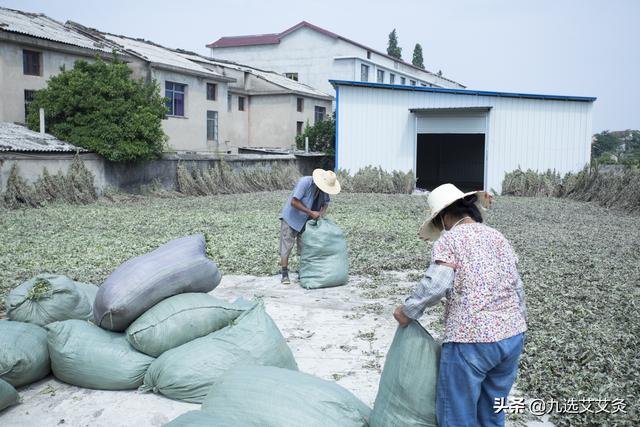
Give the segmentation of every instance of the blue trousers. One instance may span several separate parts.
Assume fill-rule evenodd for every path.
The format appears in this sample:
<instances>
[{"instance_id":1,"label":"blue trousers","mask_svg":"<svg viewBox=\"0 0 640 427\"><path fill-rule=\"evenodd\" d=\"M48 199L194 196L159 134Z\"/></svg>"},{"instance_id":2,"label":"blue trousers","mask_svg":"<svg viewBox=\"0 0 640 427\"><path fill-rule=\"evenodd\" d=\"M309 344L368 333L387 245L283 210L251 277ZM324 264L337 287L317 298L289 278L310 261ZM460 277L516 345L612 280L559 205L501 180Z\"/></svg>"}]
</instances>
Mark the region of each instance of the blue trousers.
<instances>
[{"instance_id":1,"label":"blue trousers","mask_svg":"<svg viewBox=\"0 0 640 427\"><path fill-rule=\"evenodd\" d=\"M494 408L494 398L502 398L506 400L516 377L520 355L524 345L524 332L515 336L492 343L462 343L448 342L443 344L439 368L439 374L437 386L436 415L439 427L483 427L504 426L505 413L502 411L496 414Z\"/></svg>"}]
</instances>

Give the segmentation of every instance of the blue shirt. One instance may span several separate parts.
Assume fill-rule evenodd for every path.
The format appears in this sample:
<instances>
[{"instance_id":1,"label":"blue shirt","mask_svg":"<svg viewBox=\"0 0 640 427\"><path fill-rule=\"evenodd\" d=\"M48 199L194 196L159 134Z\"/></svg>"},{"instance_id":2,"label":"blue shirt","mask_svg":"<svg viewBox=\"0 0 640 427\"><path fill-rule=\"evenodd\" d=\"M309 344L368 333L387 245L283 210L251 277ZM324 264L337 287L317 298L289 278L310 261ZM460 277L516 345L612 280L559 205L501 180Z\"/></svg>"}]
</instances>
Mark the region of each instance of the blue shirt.
<instances>
[{"instance_id":1,"label":"blue shirt","mask_svg":"<svg viewBox=\"0 0 640 427\"><path fill-rule=\"evenodd\" d=\"M299 179L293 191L283 209L280 218L284 220L290 227L299 232L302 230L306 222L310 218L307 214L293 207L291 204L293 198L297 198L306 207L311 210L319 211L322 207L330 202L329 195L319 190L314 183L312 176L305 176ZM318 190L318 195L316 202L314 204L314 196Z\"/></svg>"}]
</instances>

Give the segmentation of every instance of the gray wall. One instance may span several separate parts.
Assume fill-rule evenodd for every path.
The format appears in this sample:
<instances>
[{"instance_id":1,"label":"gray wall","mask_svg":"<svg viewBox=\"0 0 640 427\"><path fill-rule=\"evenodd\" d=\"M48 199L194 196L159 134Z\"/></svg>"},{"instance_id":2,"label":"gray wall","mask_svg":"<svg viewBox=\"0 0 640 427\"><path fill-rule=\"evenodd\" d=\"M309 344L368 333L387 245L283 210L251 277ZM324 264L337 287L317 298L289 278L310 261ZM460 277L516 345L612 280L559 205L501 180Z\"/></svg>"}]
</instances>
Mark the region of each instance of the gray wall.
<instances>
[{"instance_id":1,"label":"gray wall","mask_svg":"<svg viewBox=\"0 0 640 427\"><path fill-rule=\"evenodd\" d=\"M176 182L176 167L181 160L189 169L196 168L204 168L212 166L221 160L228 162L234 170L259 166L270 167L278 163L290 164L296 166L302 175L310 175L313 169L321 166L323 157L298 157L290 154L278 155L234 155L222 156L188 155L165 155L162 159L132 163L117 163L108 161L93 153L79 154L85 165L94 175L94 183L97 189L101 193L108 189L119 190L129 192L138 192L142 186L158 182L165 188L174 190ZM42 173L45 166L51 174L55 174L59 171L66 173L72 161L74 155L70 153L18 153L0 152L0 194L6 190L6 184L13 164L17 164L19 175L29 182L34 182Z\"/></svg>"}]
</instances>

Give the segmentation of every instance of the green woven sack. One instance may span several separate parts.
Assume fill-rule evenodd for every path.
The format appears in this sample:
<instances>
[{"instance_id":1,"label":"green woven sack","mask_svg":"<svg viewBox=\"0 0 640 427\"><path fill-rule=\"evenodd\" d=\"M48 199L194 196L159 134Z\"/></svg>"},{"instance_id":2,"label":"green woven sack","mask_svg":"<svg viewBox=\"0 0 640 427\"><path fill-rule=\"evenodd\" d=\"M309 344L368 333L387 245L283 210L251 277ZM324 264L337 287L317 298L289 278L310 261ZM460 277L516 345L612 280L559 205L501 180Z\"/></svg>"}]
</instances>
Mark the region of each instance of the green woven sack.
<instances>
[{"instance_id":1,"label":"green woven sack","mask_svg":"<svg viewBox=\"0 0 640 427\"><path fill-rule=\"evenodd\" d=\"M8 317L12 320L31 323L42 326L57 321L72 319L88 320L93 318L93 306L98 287L92 284L76 282L63 275L45 274L40 274L14 288L5 299Z\"/></svg>"},{"instance_id":2,"label":"green woven sack","mask_svg":"<svg viewBox=\"0 0 640 427\"><path fill-rule=\"evenodd\" d=\"M204 293L185 293L168 298L155 305L136 320L127 328L126 335L128 342L139 351L151 356L157 357L166 351L225 327L251 306L248 302L243 303L238 301L234 304L221 300Z\"/></svg>"},{"instance_id":3,"label":"green woven sack","mask_svg":"<svg viewBox=\"0 0 640 427\"><path fill-rule=\"evenodd\" d=\"M338 225L326 218L308 221L302 236L299 278L301 286L308 289L332 287L346 284L348 279L348 259L346 239Z\"/></svg>"},{"instance_id":4,"label":"green woven sack","mask_svg":"<svg viewBox=\"0 0 640 427\"><path fill-rule=\"evenodd\" d=\"M154 359L133 349L122 333L117 333L105 330L87 321L77 320L67 320L60 322L55 322L47 325L49 350L51 359L51 367L55 377L67 383L86 388L108 390L118 390L135 389L141 384L146 371Z\"/></svg>"},{"instance_id":5,"label":"green woven sack","mask_svg":"<svg viewBox=\"0 0 640 427\"><path fill-rule=\"evenodd\" d=\"M0 320L0 378L16 387L26 385L42 379L50 373L50 363L47 345L47 333L42 327L28 323L6 320Z\"/></svg>"},{"instance_id":6,"label":"green woven sack","mask_svg":"<svg viewBox=\"0 0 640 427\"><path fill-rule=\"evenodd\" d=\"M158 392L174 399L190 402L201 403L213 383L226 371L234 366L250 364L270 365L297 370L297 365L292 353L277 326L265 311L263 301L258 301L252 308L241 315L227 327L165 352L152 363L145 376L144 384L139 390Z\"/></svg>"},{"instance_id":7,"label":"green woven sack","mask_svg":"<svg viewBox=\"0 0 640 427\"><path fill-rule=\"evenodd\" d=\"M0 412L8 407L19 403L20 399L18 394L14 387L10 384L4 380L0 379Z\"/></svg>"},{"instance_id":8,"label":"green woven sack","mask_svg":"<svg viewBox=\"0 0 640 427\"><path fill-rule=\"evenodd\" d=\"M370 421L371 427L412 427L416 426L431 427L437 427L436 418L436 388L441 344L435 340L431 336L417 321L413 321L405 328L398 327L384 365Z\"/></svg>"},{"instance_id":9,"label":"green woven sack","mask_svg":"<svg viewBox=\"0 0 640 427\"><path fill-rule=\"evenodd\" d=\"M255 427L269 426L286 427L364 427L368 426L369 408L350 392L334 382L321 379L308 374L274 367L250 366L236 368L228 371L212 386L202 405L203 411L220 416L231 421L235 421Z\"/></svg>"},{"instance_id":10,"label":"green woven sack","mask_svg":"<svg viewBox=\"0 0 640 427\"><path fill-rule=\"evenodd\" d=\"M241 422L226 420L215 415L209 414L199 410L194 410L181 415L162 427L252 427L248 424L245 424Z\"/></svg>"}]
</instances>

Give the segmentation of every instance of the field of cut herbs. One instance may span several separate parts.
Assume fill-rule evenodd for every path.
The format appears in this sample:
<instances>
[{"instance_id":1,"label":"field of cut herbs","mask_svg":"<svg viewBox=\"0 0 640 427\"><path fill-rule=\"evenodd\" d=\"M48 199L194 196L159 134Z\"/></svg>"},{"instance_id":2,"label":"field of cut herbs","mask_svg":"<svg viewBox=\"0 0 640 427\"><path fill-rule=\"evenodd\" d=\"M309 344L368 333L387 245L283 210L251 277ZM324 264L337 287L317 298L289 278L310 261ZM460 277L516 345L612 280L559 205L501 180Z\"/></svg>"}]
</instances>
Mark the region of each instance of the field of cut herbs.
<instances>
[{"instance_id":1,"label":"field of cut herbs","mask_svg":"<svg viewBox=\"0 0 640 427\"><path fill-rule=\"evenodd\" d=\"M639 216L606 209L595 204L552 198L499 197L487 221L502 232L513 242L520 258L520 270L524 281L529 311L529 328L517 386L527 397L561 401L587 399L624 399L626 413L606 414L554 415L551 420L558 426L611 425L640 426L637 402L640 386L640 241ZM119 197L116 202L104 200L88 205L53 205L37 209L0 210L0 298L11 288L40 272L62 273L80 281L100 284L115 267L130 257L144 253L173 238L199 232L207 233L210 252L224 272L266 275L277 273L278 215L287 192L173 198L145 197ZM388 271L423 270L427 264L431 247L417 240L416 231L423 218L426 201L423 196L366 194L342 194L335 197L329 214L345 231L349 244L351 272L379 280Z\"/></svg>"}]
</instances>

